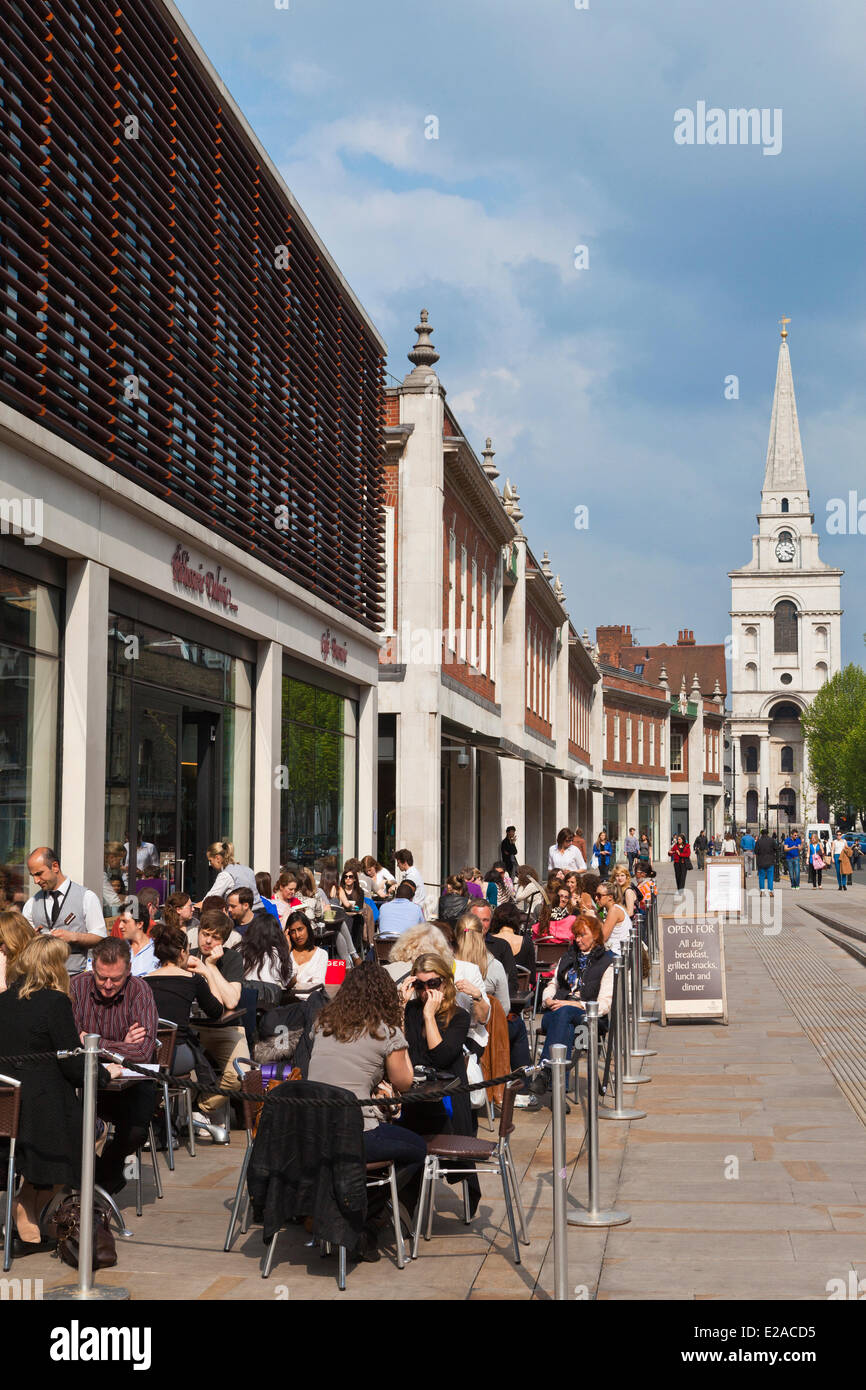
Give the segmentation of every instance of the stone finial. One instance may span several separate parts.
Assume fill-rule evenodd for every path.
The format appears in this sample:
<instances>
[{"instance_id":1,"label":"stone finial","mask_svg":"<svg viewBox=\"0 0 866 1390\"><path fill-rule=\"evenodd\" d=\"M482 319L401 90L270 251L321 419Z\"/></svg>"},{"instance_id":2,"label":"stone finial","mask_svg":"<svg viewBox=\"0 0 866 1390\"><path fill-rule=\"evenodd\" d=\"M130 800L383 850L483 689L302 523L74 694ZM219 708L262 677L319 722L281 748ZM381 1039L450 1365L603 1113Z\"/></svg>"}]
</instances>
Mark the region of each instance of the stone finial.
<instances>
[{"instance_id":1,"label":"stone finial","mask_svg":"<svg viewBox=\"0 0 866 1390\"><path fill-rule=\"evenodd\" d=\"M666 665L663 660L661 667L659 677L659 684L664 688L669 690L669 679Z\"/></svg>"},{"instance_id":2,"label":"stone finial","mask_svg":"<svg viewBox=\"0 0 866 1390\"><path fill-rule=\"evenodd\" d=\"M680 689L682 693L687 691L685 676L684 671L681 678L681 685Z\"/></svg>"},{"instance_id":3,"label":"stone finial","mask_svg":"<svg viewBox=\"0 0 866 1390\"><path fill-rule=\"evenodd\" d=\"M486 446L482 454L484 462L482 466L489 480L493 483L500 475L493 462L495 456L495 452L492 448L492 441L491 437L487 437L486 442Z\"/></svg>"},{"instance_id":4,"label":"stone finial","mask_svg":"<svg viewBox=\"0 0 866 1390\"><path fill-rule=\"evenodd\" d=\"M724 698L721 691L718 676L715 681L712 698L719 708L724 708Z\"/></svg>"},{"instance_id":5,"label":"stone finial","mask_svg":"<svg viewBox=\"0 0 866 1390\"><path fill-rule=\"evenodd\" d=\"M524 519L524 515L520 507L520 497L516 485L513 485L511 490L512 502L512 508L511 513L512 519L519 528L519 523Z\"/></svg>"},{"instance_id":6,"label":"stone finial","mask_svg":"<svg viewBox=\"0 0 866 1390\"><path fill-rule=\"evenodd\" d=\"M565 601L565 594L561 582L560 576L556 575L553 586L554 595L559 602L564 605Z\"/></svg>"},{"instance_id":7,"label":"stone finial","mask_svg":"<svg viewBox=\"0 0 866 1390\"><path fill-rule=\"evenodd\" d=\"M428 323L428 313L427 309L422 309L420 315L420 323L415 326L415 331L418 336L417 342L407 356L416 368L431 368L439 359L439 355L430 341L430 335L434 329Z\"/></svg>"},{"instance_id":8,"label":"stone finial","mask_svg":"<svg viewBox=\"0 0 866 1390\"><path fill-rule=\"evenodd\" d=\"M511 517L513 513L512 488L510 481L507 477L502 492L502 501L505 512Z\"/></svg>"},{"instance_id":9,"label":"stone finial","mask_svg":"<svg viewBox=\"0 0 866 1390\"><path fill-rule=\"evenodd\" d=\"M591 639L587 628L585 627L582 635L582 639L584 646L588 649L591 645Z\"/></svg>"},{"instance_id":10,"label":"stone finial","mask_svg":"<svg viewBox=\"0 0 866 1390\"><path fill-rule=\"evenodd\" d=\"M691 695L700 698L701 694L700 686L697 672L694 672L691 690Z\"/></svg>"},{"instance_id":11,"label":"stone finial","mask_svg":"<svg viewBox=\"0 0 866 1390\"><path fill-rule=\"evenodd\" d=\"M549 552L545 551L542 557L541 572L544 577L549 581L553 579L553 573L550 564Z\"/></svg>"}]
</instances>

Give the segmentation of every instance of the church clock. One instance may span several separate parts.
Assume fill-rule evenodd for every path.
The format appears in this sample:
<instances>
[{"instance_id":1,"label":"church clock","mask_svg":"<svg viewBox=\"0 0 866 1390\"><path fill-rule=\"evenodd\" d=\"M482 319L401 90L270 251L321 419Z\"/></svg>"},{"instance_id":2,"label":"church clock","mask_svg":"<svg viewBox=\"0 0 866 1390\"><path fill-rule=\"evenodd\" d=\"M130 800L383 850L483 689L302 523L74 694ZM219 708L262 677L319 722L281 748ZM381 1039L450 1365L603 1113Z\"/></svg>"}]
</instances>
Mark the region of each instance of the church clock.
<instances>
[{"instance_id":1,"label":"church clock","mask_svg":"<svg viewBox=\"0 0 866 1390\"><path fill-rule=\"evenodd\" d=\"M775 554L777 559L781 562L789 562L793 561L796 551L795 544L789 532L783 532L780 536L775 547Z\"/></svg>"}]
</instances>

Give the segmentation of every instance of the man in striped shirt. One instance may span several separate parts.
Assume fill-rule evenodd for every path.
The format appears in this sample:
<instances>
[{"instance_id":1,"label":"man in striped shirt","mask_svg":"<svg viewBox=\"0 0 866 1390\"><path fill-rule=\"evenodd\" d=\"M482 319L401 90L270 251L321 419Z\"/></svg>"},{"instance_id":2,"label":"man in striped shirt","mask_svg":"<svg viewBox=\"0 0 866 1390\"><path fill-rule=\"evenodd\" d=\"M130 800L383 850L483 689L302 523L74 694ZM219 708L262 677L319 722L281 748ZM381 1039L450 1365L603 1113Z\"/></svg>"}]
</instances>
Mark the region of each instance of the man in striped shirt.
<instances>
[{"instance_id":1,"label":"man in striped shirt","mask_svg":"<svg viewBox=\"0 0 866 1390\"><path fill-rule=\"evenodd\" d=\"M146 980L131 976L131 954L127 940L110 937L99 942L92 951L92 971L78 975L71 980L71 995L76 1027L82 1038L89 1033L99 1034L101 1045L135 1063L153 1062L157 1043L158 1017L154 995ZM110 1193L118 1193L125 1184L123 1172L125 1158L143 1143L156 1105L157 1089L156 1084L142 1080L118 1092L100 1091L97 1098L97 1114L114 1125L114 1134L97 1161L96 1181Z\"/></svg>"}]
</instances>

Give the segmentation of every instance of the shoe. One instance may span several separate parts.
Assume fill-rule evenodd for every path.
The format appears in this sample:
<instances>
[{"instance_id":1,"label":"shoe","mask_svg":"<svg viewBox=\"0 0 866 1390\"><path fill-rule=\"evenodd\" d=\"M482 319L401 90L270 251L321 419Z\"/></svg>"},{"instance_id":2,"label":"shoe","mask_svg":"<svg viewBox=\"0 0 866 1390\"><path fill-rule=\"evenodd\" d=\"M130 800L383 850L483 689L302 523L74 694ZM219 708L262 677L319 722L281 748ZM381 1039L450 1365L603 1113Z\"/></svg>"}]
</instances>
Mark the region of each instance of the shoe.
<instances>
[{"instance_id":1,"label":"shoe","mask_svg":"<svg viewBox=\"0 0 866 1390\"><path fill-rule=\"evenodd\" d=\"M528 1089L533 1096L541 1096L547 1093L549 1086L549 1074L543 1070L531 1078L528 1084Z\"/></svg>"},{"instance_id":2,"label":"shoe","mask_svg":"<svg viewBox=\"0 0 866 1390\"><path fill-rule=\"evenodd\" d=\"M372 1230L366 1228L362 1233L356 1253L356 1258L359 1262L370 1263L378 1262L381 1258L376 1236Z\"/></svg>"},{"instance_id":3,"label":"shoe","mask_svg":"<svg viewBox=\"0 0 866 1390\"><path fill-rule=\"evenodd\" d=\"M12 1258L18 1259L30 1254L39 1253L53 1253L57 1248L58 1242L56 1238L42 1238L38 1243L24 1242L15 1232L12 1239Z\"/></svg>"},{"instance_id":4,"label":"shoe","mask_svg":"<svg viewBox=\"0 0 866 1390\"><path fill-rule=\"evenodd\" d=\"M203 1128L207 1131L212 1141L217 1144L226 1144L230 1142L227 1130L222 1126L215 1124L199 1111L193 1111L192 1118L194 1127L199 1129Z\"/></svg>"},{"instance_id":5,"label":"shoe","mask_svg":"<svg viewBox=\"0 0 866 1390\"><path fill-rule=\"evenodd\" d=\"M540 1101L536 1095L521 1093L515 1097L515 1108L533 1111L537 1111L541 1109Z\"/></svg>"}]
</instances>

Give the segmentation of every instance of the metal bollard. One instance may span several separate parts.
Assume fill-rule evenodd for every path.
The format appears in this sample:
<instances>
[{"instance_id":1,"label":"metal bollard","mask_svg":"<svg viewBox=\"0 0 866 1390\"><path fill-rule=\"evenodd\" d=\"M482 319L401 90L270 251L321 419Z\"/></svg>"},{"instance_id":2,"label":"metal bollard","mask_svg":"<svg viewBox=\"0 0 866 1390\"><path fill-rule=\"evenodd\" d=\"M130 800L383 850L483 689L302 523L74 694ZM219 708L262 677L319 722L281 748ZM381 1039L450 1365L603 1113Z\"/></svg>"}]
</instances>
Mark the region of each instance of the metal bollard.
<instances>
[{"instance_id":1,"label":"metal bollard","mask_svg":"<svg viewBox=\"0 0 866 1390\"><path fill-rule=\"evenodd\" d=\"M632 1041L631 1054L635 1057L641 1057L657 1055L655 1050L641 1047L638 1030L639 1023L655 1021L643 1017L642 1002L642 959L640 935L633 929L630 941L631 959L632 1014Z\"/></svg>"},{"instance_id":2,"label":"metal bollard","mask_svg":"<svg viewBox=\"0 0 866 1390\"><path fill-rule=\"evenodd\" d=\"M630 939L622 944L621 958L623 975L623 991L626 1020L623 1032L623 1043L625 1067L622 1081L626 1084L646 1084L652 1079L649 1075L637 1074L634 1068L634 1059L631 1049L631 1012L632 1004L631 981L631 952Z\"/></svg>"},{"instance_id":3,"label":"metal bollard","mask_svg":"<svg viewBox=\"0 0 866 1390\"><path fill-rule=\"evenodd\" d=\"M630 1214L612 1209L601 1209L598 1204L599 1192L598 1085L598 1004L596 1000L586 1004L586 1015L588 1031L587 1072L587 1105L586 1134L588 1161L588 1206L568 1214L568 1223L580 1227L601 1227L625 1224L631 1220Z\"/></svg>"},{"instance_id":4,"label":"metal bollard","mask_svg":"<svg viewBox=\"0 0 866 1390\"><path fill-rule=\"evenodd\" d=\"M92 1262L93 1254L94 1192L95 1180L95 1129L99 1042L99 1035L89 1034L84 1037L84 1074L82 1144L80 1201L80 1228L78 1282L49 1290L44 1295L44 1300L91 1300L124 1301L130 1298L129 1290L119 1286L94 1286Z\"/></svg>"},{"instance_id":5,"label":"metal bollard","mask_svg":"<svg viewBox=\"0 0 866 1390\"><path fill-rule=\"evenodd\" d=\"M555 1301L568 1301L567 1221L567 1182L565 1109L566 1103L566 1046L557 1043L551 1051L552 1119L553 1194L554 1297Z\"/></svg>"},{"instance_id":6,"label":"metal bollard","mask_svg":"<svg viewBox=\"0 0 866 1390\"><path fill-rule=\"evenodd\" d=\"M603 1106L599 1108L599 1118L618 1120L627 1120L645 1118L646 1112L633 1107L625 1106L623 1092L625 1069L627 1015L625 993L624 967L621 959L617 958L614 963L614 986L612 1010L612 1017L615 1073L614 1072L614 1105L613 1109Z\"/></svg>"},{"instance_id":7,"label":"metal bollard","mask_svg":"<svg viewBox=\"0 0 866 1390\"><path fill-rule=\"evenodd\" d=\"M650 954L650 980L644 987L645 992L659 992L661 983L653 984L653 971L660 966L659 955L657 907L657 897L651 897L647 914L647 927L648 939L647 943Z\"/></svg>"}]
</instances>

